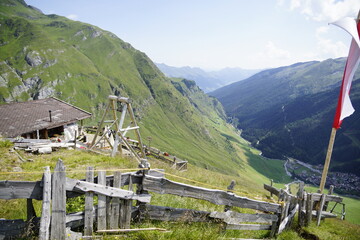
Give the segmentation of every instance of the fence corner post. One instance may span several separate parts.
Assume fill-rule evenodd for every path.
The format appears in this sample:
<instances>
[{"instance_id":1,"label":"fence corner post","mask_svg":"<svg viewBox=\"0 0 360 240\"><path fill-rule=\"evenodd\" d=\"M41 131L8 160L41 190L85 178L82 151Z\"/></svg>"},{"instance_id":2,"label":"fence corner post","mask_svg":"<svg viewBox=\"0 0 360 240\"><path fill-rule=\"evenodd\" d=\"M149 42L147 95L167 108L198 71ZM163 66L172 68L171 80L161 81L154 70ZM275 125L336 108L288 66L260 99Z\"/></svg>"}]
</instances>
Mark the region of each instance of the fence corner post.
<instances>
[{"instance_id":1,"label":"fence corner post","mask_svg":"<svg viewBox=\"0 0 360 240\"><path fill-rule=\"evenodd\" d=\"M85 204L84 223L84 236L92 236L93 232L93 215L94 211L93 206L93 192L86 192L85 195ZM86 181L89 182L93 183L94 181L94 168L92 167L87 167L86 177Z\"/></svg>"},{"instance_id":2,"label":"fence corner post","mask_svg":"<svg viewBox=\"0 0 360 240\"><path fill-rule=\"evenodd\" d=\"M50 168L51 167L47 166L44 173L42 183L43 181L43 194L42 209L42 213L40 222L39 239L40 240L48 240L50 235L49 232L50 220L51 216L50 214L51 194L51 175Z\"/></svg>"},{"instance_id":3,"label":"fence corner post","mask_svg":"<svg viewBox=\"0 0 360 240\"><path fill-rule=\"evenodd\" d=\"M299 226L303 226L303 209L305 204L304 197L304 182L299 182L299 189L297 195L299 207L298 214L298 224Z\"/></svg>"},{"instance_id":4,"label":"fence corner post","mask_svg":"<svg viewBox=\"0 0 360 240\"><path fill-rule=\"evenodd\" d=\"M234 189L236 182L235 184L235 180L232 180L230 184L227 188L228 191L226 192L232 192L233 188ZM224 210L224 212L230 211L232 207L233 206L225 205Z\"/></svg>"},{"instance_id":5,"label":"fence corner post","mask_svg":"<svg viewBox=\"0 0 360 240\"><path fill-rule=\"evenodd\" d=\"M51 239L61 240L66 238L66 191L65 186L66 180L65 167L61 159L59 159L56 165L53 176L52 181L52 205L51 228Z\"/></svg>"}]
</instances>

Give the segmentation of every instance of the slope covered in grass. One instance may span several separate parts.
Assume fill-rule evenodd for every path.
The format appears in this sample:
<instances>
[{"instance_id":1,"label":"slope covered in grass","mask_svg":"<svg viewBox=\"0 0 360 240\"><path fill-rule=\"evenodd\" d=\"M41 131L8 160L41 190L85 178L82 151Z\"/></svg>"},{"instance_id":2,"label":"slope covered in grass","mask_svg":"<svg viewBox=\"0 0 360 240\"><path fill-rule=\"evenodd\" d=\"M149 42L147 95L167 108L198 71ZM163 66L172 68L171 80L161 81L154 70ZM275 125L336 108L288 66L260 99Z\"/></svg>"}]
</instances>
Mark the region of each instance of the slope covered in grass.
<instances>
[{"instance_id":1,"label":"slope covered in grass","mask_svg":"<svg viewBox=\"0 0 360 240\"><path fill-rule=\"evenodd\" d=\"M152 137L152 145L169 152L196 165L234 175L246 159L242 159L232 148L230 142L234 131L226 122L226 117L221 104L214 98L207 96L191 81L183 79L173 79L165 77L147 56L113 34L90 24L74 21L54 14L46 15L28 5L22 0L2 0L0 4L0 103L38 99L53 96L93 113L93 119L88 124L95 125L105 110L109 95L129 97L132 101L132 105L144 139L148 137Z\"/></svg>"}]
</instances>

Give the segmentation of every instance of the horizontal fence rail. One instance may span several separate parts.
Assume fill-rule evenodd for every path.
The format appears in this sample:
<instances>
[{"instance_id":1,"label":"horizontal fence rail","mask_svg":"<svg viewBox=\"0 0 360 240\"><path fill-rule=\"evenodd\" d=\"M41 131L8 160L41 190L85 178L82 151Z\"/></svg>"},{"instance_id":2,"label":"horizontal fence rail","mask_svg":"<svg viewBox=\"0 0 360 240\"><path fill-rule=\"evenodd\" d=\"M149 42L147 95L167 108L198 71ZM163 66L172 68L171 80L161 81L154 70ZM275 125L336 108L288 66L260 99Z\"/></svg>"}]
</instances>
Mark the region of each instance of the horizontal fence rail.
<instances>
[{"instance_id":1,"label":"horizontal fence rail","mask_svg":"<svg viewBox=\"0 0 360 240\"><path fill-rule=\"evenodd\" d=\"M241 197L229 192L227 192L220 190L216 190L197 187L169 180L164 178L160 178L149 176L145 176L143 182L143 188L148 191L163 194L171 194L186 197L188 197L205 200L218 205L226 205L252 209L270 212L279 213L281 205L277 204L254 200L245 197Z\"/></svg>"}]
</instances>

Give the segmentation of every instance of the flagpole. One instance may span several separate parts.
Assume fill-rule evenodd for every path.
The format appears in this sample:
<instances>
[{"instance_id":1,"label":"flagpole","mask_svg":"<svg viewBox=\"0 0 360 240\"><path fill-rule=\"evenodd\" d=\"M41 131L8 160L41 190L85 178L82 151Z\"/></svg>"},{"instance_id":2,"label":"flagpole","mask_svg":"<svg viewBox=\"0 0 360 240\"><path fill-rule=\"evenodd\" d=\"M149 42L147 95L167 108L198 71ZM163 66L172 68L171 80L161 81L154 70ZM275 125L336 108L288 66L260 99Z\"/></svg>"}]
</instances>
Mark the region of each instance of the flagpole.
<instances>
[{"instance_id":1,"label":"flagpole","mask_svg":"<svg viewBox=\"0 0 360 240\"><path fill-rule=\"evenodd\" d=\"M343 105L342 107L343 102L341 102L345 96L342 95L347 93L343 92L345 77L345 73L347 69L348 66L347 66L350 55L351 47L350 48L348 59L345 66L344 75L341 88L337 107L333 126L330 137L327 153L323 170L320 185L319 192L322 193L324 189L328 172L329 167L332 153L333 151L333 147L337 130L340 126L343 118L341 118L342 109ZM359 29L358 25L360 20L360 9L356 20L357 26L358 30ZM350 85L351 87L351 83L352 79L350 79ZM345 116L346 117L352 114L351 112L350 114ZM351 108L352 108L351 102L350 104ZM356 64L352 66L353 68Z\"/></svg>"},{"instance_id":2,"label":"flagpole","mask_svg":"<svg viewBox=\"0 0 360 240\"><path fill-rule=\"evenodd\" d=\"M319 192L322 193L324 189L328 172L329 167L332 154L333 148L334 143L337 130L336 128L332 128L332 129L331 133L326 157L321 179Z\"/></svg>"}]
</instances>

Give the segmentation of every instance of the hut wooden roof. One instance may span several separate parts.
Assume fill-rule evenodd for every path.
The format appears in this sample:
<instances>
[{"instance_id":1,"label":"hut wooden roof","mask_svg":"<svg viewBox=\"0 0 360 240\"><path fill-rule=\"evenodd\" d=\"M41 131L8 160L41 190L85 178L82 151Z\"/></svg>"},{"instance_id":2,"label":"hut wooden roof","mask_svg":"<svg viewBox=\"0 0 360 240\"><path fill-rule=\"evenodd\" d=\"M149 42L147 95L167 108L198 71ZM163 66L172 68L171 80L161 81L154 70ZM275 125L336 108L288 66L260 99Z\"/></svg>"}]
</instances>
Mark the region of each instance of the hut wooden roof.
<instances>
[{"instance_id":1,"label":"hut wooden roof","mask_svg":"<svg viewBox=\"0 0 360 240\"><path fill-rule=\"evenodd\" d=\"M38 130L45 129L49 129L68 124L91 117L91 113L88 112L72 105L53 97L50 98L30 101L26 102L12 103L0 105L0 134L4 137L15 137L25 133L29 133ZM51 111L51 122L49 111Z\"/></svg>"}]
</instances>

